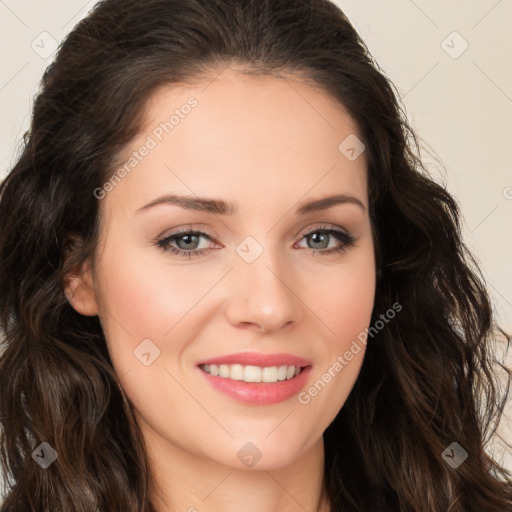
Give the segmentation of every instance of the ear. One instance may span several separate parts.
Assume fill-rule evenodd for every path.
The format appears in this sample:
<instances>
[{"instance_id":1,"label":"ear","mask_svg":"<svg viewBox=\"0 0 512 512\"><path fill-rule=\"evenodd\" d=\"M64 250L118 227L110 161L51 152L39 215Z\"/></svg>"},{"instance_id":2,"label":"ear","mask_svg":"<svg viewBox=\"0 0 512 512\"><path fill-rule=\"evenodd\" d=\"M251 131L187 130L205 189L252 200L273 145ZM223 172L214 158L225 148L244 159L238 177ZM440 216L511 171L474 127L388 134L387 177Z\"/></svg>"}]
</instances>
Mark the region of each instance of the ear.
<instances>
[{"instance_id":1,"label":"ear","mask_svg":"<svg viewBox=\"0 0 512 512\"><path fill-rule=\"evenodd\" d=\"M75 264L65 275L64 280L64 291L70 305L79 313L86 316L96 316L99 312L98 303L94 286L94 279L91 259L89 258L82 263ZM77 255L76 251L80 251L82 244L75 239L67 244L66 251L67 258Z\"/></svg>"}]
</instances>

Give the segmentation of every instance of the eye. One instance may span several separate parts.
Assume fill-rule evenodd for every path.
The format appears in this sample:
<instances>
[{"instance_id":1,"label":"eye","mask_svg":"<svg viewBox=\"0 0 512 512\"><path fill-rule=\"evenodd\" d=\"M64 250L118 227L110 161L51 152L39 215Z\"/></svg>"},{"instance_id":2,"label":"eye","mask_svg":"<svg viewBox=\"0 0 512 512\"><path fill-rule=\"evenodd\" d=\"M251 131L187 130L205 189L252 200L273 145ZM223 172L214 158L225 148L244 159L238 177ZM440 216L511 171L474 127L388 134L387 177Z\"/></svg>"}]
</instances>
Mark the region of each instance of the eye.
<instances>
[{"instance_id":1,"label":"eye","mask_svg":"<svg viewBox=\"0 0 512 512\"><path fill-rule=\"evenodd\" d=\"M355 237L338 227L332 225L328 226L325 225L315 228L302 235L301 239L314 246L309 248L313 254L318 253L326 255L344 251L355 244ZM156 241L156 245L161 248L164 252L169 252L178 256L188 258L200 256L209 251L212 247L200 247L200 242L201 238L205 239L212 242L212 238L207 233L200 231L191 229L186 227L170 234ZM329 247L331 240L338 240L338 245Z\"/></svg>"},{"instance_id":2,"label":"eye","mask_svg":"<svg viewBox=\"0 0 512 512\"><path fill-rule=\"evenodd\" d=\"M334 226L327 226L323 226L314 228L303 235L302 239L314 246L310 248L313 254L317 252L324 254L330 254L344 251L355 244L355 237L343 230ZM334 237L339 243L333 247L329 247L329 243Z\"/></svg>"},{"instance_id":3,"label":"eye","mask_svg":"<svg viewBox=\"0 0 512 512\"><path fill-rule=\"evenodd\" d=\"M201 231L190 230L186 228L175 232L157 241L156 245L160 247L165 252L170 252L177 255L190 258L190 257L197 256L209 249L207 248L199 249L198 243L201 238L205 238L211 241L211 237L207 234ZM172 246L173 243L179 246L177 248Z\"/></svg>"}]
</instances>

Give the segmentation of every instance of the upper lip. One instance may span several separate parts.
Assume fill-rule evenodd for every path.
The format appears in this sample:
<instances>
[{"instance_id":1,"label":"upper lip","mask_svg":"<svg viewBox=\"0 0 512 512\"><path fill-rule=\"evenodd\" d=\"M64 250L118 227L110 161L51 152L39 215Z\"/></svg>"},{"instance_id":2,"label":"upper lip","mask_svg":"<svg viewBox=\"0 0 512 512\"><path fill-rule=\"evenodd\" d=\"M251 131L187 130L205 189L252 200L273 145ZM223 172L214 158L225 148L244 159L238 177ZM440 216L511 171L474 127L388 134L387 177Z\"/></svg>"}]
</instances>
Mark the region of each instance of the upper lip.
<instances>
[{"instance_id":1,"label":"upper lip","mask_svg":"<svg viewBox=\"0 0 512 512\"><path fill-rule=\"evenodd\" d=\"M197 363L198 366L206 364L210 365L213 364L217 365L226 364L239 364L245 366L254 366L267 367L287 365L288 366L305 367L311 365L310 361L304 359L287 353L268 354L252 352L245 352L243 353L236 353L203 360Z\"/></svg>"}]
</instances>

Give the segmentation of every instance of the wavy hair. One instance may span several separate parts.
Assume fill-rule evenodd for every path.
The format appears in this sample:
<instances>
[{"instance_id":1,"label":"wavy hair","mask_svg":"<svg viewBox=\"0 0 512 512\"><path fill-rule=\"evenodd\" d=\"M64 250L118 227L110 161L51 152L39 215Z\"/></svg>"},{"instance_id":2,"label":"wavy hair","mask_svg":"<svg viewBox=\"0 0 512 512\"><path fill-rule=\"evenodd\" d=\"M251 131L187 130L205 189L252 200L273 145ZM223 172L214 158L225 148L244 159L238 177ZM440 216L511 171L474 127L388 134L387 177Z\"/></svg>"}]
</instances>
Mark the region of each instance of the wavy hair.
<instances>
[{"instance_id":1,"label":"wavy hair","mask_svg":"<svg viewBox=\"0 0 512 512\"><path fill-rule=\"evenodd\" d=\"M443 185L436 183L420 160L418 141L407 120L397 92L341 10L327 0L103 0L67 36L45 74L34 104L31 125L17 162L0 187L0 324L4 338L0 358L1 465L7 490L1 511L154 512L148 490L150 471L142 435L111 362L99 318L79 315L65 299L64 276L96 251L99 229L99 202L93 192L111 176L116 156L141 129L149 97L160 87L191 82L235 63L250 75L294 76L320 88L346 108L357 124L366 147L370 212L374 236L378 275L372 323L396 301L404 310L368 341L363 367L348 400L325 432L325 479L332 512L502 512L512 509L512 475L488 454L487 444L494 435L508 395L511 372L493 354L498 337L506 340L507 348L511 338L494 324L492 308L479 267L462 241L459 206ZM58 459L44 472L30 454L44 440L58 452ZM455 471L443 460L442 451L456 440L470 455ZM500 380L495 369L501 369L506 381Z\"/></svg>"}]
</instances>

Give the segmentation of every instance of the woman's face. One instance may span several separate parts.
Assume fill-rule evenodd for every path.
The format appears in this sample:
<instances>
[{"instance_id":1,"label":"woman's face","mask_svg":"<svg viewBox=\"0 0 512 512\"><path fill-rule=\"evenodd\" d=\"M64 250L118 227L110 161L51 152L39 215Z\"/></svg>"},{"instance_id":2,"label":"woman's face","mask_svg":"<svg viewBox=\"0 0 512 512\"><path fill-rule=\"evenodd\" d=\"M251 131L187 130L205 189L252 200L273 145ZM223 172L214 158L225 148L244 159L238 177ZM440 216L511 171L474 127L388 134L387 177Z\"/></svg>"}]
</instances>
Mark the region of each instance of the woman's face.
<instances>
[{"instance_id":1,"label":"woman's face","mask_svg":"<svg viewBox=\"0 0 512 512\"><path fill-rule=\"evenodd\" d=\"M375 261L368 207L365 155L355 136L358 126L325 92L292 80L247 77L230 69L195 86L163 88L151 98L146 126L120 157L117 177L95 192L101 203L101 236L92 271L71 282L72 305L83 314L100 316L114 366L146 438L178 451L236 468L256 464L261 469L284 467L321 442L323 432L342 407L357 378L364 355L364 345L353 341L369 325L375 293Z\"/></svg>"}]
</instances>

